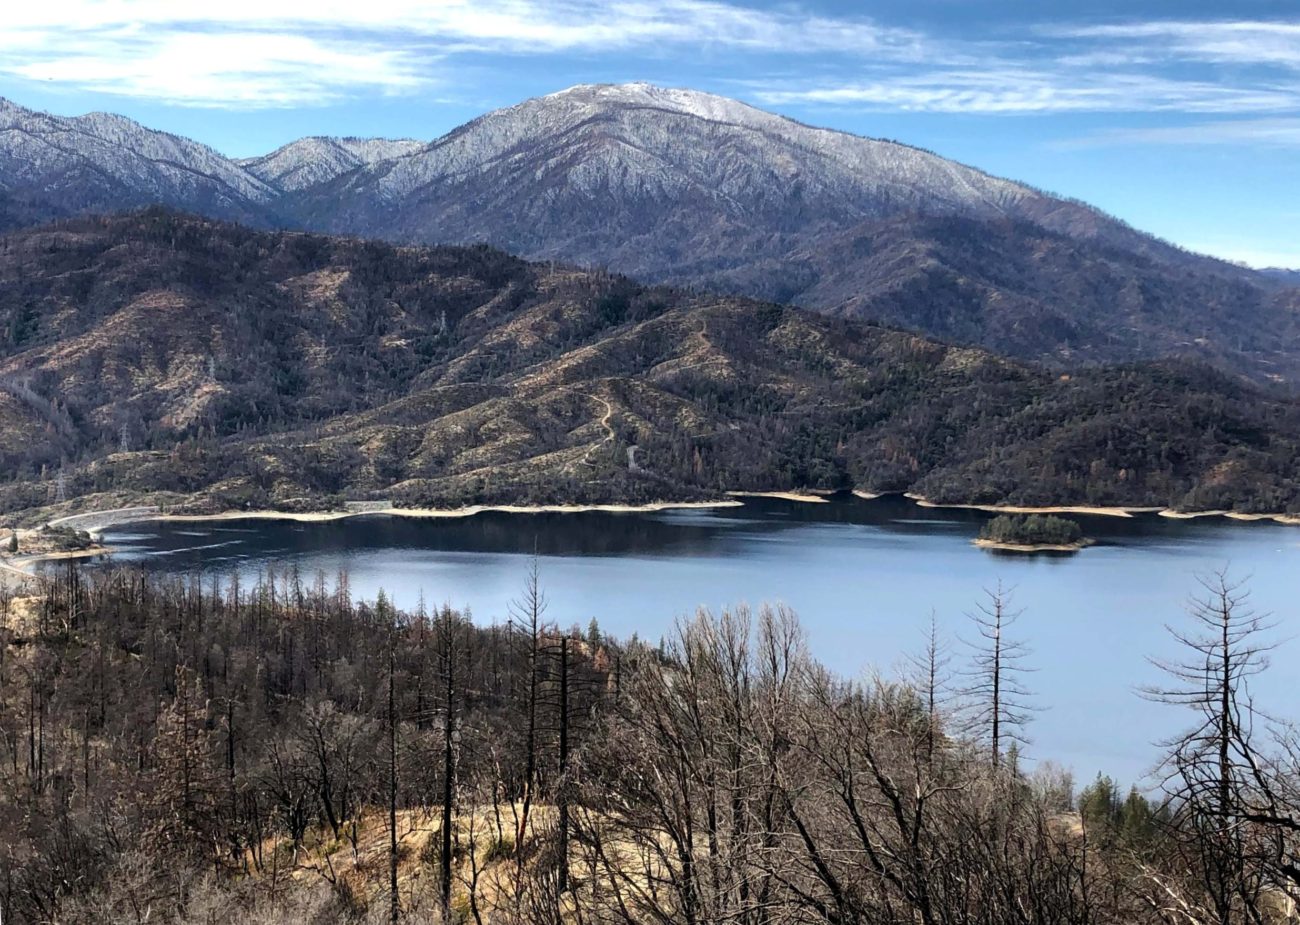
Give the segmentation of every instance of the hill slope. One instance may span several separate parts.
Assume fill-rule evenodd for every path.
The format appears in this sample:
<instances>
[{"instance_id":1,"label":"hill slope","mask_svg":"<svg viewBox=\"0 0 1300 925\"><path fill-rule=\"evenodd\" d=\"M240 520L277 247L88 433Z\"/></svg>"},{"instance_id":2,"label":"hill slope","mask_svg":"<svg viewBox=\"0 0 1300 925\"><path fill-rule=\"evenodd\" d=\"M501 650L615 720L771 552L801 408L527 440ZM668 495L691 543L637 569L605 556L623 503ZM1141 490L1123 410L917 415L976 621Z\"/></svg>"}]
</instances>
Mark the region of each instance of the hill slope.
<instances>
[{"instance_id":1,"label":"hill slope","mask_svg":"<svg viewBox=\"0 0 1300 925\"><path fill-rule=\"evenodd\" d=\"M63 459L70 497L109 491L126 500L162 493L230 508L339 496L420 505L492 501L615 501L712 497L727 489L850 488L915 491L944 501L1131 504L1278 510L1300 505L1300 406L1198 367L1178 363L1093 369L1068 377L892 330L733 297L698 296L571 268L530 264L484 247L415 249L293 233L267 233L156 211L104 220L84 219L0 239L0 469L16 476L0 489L0 508L17 509L46 504Z\"/></svg>"}]
</instances>

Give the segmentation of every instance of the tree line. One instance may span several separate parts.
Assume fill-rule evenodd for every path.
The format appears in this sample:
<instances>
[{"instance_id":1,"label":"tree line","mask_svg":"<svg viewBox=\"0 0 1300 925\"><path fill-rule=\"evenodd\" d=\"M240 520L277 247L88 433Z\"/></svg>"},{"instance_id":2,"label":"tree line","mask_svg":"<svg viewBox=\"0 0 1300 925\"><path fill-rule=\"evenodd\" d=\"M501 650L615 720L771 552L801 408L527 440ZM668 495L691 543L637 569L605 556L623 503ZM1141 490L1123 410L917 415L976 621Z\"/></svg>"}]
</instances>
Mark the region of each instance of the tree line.
<instances>
[{"instance_id":1,"label":"tree line","mask_svg":"<svg viewBox=\"0 0 1300 925\"><path fill-rule=\"evenodd\" d=\"M355 602L346 579L278 572L247 584L58 568L31 597L0 593L0 914L5 922L204 922L743 923L962 923L1254 923L1291 921L1300 881L1300 750L1288 726L1255 708L1249 680L1264 669L1272 628L1227 575L1209 576L1187 624L1174 628L1178 652L1147 696L1181 707L1188 723L1168 739L1156 788L1126 793L1104 776L1077 792L1070 774L1045 761L1030 769L1020 756L1035 705L1024 681L1029 658L1008 592L991 588L972 612L971 645L963 657L934 629L897 675L840 678L812 658L795 614L781 607L696 614L657 646L557 624L535 559L506 622L483 625L446 606L400 610L386 598Z\"/></svg>"}]
</instances>

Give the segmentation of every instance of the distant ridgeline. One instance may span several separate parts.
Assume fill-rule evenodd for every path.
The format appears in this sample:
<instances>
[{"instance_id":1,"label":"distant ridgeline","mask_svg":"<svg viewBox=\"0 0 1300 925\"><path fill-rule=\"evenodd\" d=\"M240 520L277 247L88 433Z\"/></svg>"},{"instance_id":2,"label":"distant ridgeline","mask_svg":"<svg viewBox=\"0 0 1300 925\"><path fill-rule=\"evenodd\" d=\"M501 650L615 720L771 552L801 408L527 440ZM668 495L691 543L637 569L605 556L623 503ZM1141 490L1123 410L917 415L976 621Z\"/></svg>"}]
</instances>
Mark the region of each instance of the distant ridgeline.
<instances>
[{"instance_id":1,"label":"distant ridgeline","mask_svg":"<svg viewBox=\"0 0 1300 925\"><path fill-rule=\"evenodd\" d=\"M60 511L160 504L196 509L321 509L380 498L402 507L705 500L732 490L856 489L910 492L938 503L1147 506L1268 513L1300 510L1300 408L1295 401L1196 364L1172 361L1084 368L1067 375L882 327L752 300L643 286L609 273L526 262L484 246L415 248L297 233L272 233L153 209L124 216L77 219L0 238L0 511L32 510L67 499Z\"/></svg>"}]
</instances>

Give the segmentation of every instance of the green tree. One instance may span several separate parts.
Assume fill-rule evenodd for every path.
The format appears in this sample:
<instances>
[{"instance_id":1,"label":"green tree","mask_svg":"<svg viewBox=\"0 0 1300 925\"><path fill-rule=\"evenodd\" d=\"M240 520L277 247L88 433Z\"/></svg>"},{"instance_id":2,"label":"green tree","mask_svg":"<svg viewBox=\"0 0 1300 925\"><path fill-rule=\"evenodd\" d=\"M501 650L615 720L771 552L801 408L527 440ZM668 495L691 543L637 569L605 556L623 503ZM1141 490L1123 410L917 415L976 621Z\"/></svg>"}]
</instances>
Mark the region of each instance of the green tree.
<instances>
[{"instance_id":1,"label":"green tree","mask_svg":"<svg viewBox=\"0 0 1300 925\"><path fill-rule=\"evenodd\" d=\"M1083 789L1079 796L1078 809L1086 832L1108 841L1115 833L1119 822L1120 810L1120 803L1117 786L1112 779L1099 773L1094 782Z\"/></svg>"},{"instance_id":2,"label":"green tree","mask_svg":"<svg viewBox=\"0 0 1300 925\"><path fill-rule=\"evenodd\" d=\"M1133 847L1141 847L1149 844L1154 840L1158 821L1148 799L1139 792L1136 787L1132 787L1120 811L1121 815L1120 830L1125 843Z\"/></svg>"}]
</instances>

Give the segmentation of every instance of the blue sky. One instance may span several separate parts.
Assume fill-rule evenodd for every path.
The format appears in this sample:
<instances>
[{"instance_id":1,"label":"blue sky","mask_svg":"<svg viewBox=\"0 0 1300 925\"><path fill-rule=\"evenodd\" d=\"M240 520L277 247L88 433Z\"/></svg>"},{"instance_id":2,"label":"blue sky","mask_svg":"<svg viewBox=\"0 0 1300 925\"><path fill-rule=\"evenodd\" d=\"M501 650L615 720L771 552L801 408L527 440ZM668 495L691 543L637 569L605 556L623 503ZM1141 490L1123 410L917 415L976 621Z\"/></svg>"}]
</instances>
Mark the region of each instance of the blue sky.
<instances>
[{"instance_id":1,"label":"blue sky","mask_svg":"<svg viewBox=\"0 0 1300 925\"><path fill-rule=\"evenodd\" d=\"M283 0L48 0L7 5L0 27L0 96L61 115L108 109L205 142L232 156L257 155L304 134L350 134L431 139L484 111L579 83L641 80L720 92L811 123L919 145L983 169L1093 203L1139 227L1192 248L1259 265L1300 265L1300 3L1269 0L1227 2L968 0L772 3L753 0Z\"/></svg>"}]
</instances>

